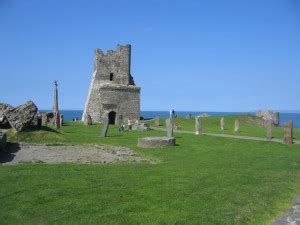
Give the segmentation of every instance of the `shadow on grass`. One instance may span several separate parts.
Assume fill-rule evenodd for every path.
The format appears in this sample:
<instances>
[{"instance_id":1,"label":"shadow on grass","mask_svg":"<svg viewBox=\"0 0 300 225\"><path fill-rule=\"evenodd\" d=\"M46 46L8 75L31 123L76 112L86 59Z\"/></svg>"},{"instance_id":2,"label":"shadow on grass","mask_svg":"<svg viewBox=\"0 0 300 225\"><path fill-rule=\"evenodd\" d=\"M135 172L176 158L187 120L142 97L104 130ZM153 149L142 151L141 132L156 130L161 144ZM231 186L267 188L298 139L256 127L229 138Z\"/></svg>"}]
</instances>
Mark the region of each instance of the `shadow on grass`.
<instances>
[{"instance_id":1,"label":"shadow on grass","mask_svg":"<svg viewBox=\"0 0 300 225\"><path fill-rule=\"evenodd\" d=\"M108 135L105 137L99 136L103 138L116 137L121 137L123 135L119 134L115 134L117 135Z\"/></svg>"},{"instance_id":2,"label":"shadow on grass","mask_svg":"<svg viewBox=\"0 0 300 225\"><path fill-rule=\"evenodd\" d=\"M14 159L15 155L14 153L17 153L21 148L19 144L17 143L7 143L6 150L2 152L1 151L0 159L0 163L5 163L10 162Z\"/></svg>"},{"instance_id":3,"label":"shadow on grass","mask_svg":"<svg viewBox=\"0 0 300 225\"><path fill-rule=\"evenodd\" d=\"M57 133L61 133L60 132L54 129L47 126L41 126L41 128L39 128L36 126L31 126L29 127L23 131L21 132L26 132L41 131L39 130L44 131Z\"/></svg>"}]
</instances>

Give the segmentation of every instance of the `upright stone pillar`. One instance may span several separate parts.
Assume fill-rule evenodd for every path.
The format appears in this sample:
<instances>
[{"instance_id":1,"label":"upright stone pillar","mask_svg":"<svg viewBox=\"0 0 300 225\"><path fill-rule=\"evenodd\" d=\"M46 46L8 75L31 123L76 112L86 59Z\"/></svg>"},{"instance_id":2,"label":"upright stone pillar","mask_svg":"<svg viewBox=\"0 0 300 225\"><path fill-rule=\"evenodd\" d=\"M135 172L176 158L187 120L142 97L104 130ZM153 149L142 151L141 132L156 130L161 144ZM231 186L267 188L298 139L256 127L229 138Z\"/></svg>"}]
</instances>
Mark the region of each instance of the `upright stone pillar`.
<instances>
[{"instance_id":1,"label":"upright stone pillar","mask_svg":"<svg viewBox=\"0 0 300 225\"><path fill-rule=\"evenodd\" d=\"M234 131L236 132L240 132L240 123L239 119L236 119L235 122L235 126Z\"/></svg>"},{"instance_id":2,"label":"upright stone pillar","mask_svg":"<svg viewBox=\"0 0 300 225\"><path fill-rule=\"evenodd\" d=\"M61 113L60 115L60 127L62 127L64 122L64 117Z\"/></svg>"},{"instance_id":3,"label":"upright stone pillar","mask_svg":"<svg viewBox=\"0 0 300 225\"><path fill-rule=\"evenodd\" d=\"M54 99L53 110L54 120L54 124L57 129L59 129L61 125L60 118L60 116L58 108L58 84L56 80L54 83L55 87L54 92Z\"/></svg>"},{"instance_id":4,"label":"upright stone pillar","mask_svg":"<svg viewBox=\"0 0 300 225\"><path fill-rule=\"evenodd\" d=\"M172 122L170 118L168 118L167 120L166 118L166 123L167 137L173 137L173 126Z\"/></svg>"},{"instance_id":5,"label":"upright stone pillar","mask_svg":"<svg viewBox=\"0 0 300 225\"><path fill-rule=\"evenodd\" d=\"M222 117L220 122L221 130L225 130L225 121L224 117Z\"/></svg>"},{"instance_id":6,"label":"upright stone pillar","mask_svg":"<svg viewBox=\"0 0 300 225\"><path fill-rule=\"evenodd\" d=\"M47 126L48 124L48 117L46 113L42 113L42 126Z\"/></svg>"},{"instance_id":7,"label":"upright stone pillar","mask_svg":"<svg viewBox=\"0 0 300 225\"><path fill-rule=\"evenodd\" d=\"M53 113L57 113L59 112L58 107L58 85L57 81L54 81L55 88L54 91L54 100L53 109Z\"/></svg>"},{"instance_id":8,"label":"upright stone pillar","mask_svg":"<svg viewBox=\"0 0 300 225\"><path fill-rule=\"evenodd\" d=\"M109 119L105 117L104 119L103 117L103 122L101 132L101 137L106 137L107 135L107 133L109 125Z\"/></svg>"},{"instance_id":9,"label":"upright stone pillar","mask_svg":"<svg viewBox=\"0 0 300 225\"><path fill-rule=\"evenodd\" d=\"M54 114L54 124L56 129L59 129L61 127L61 123L60 118L61 120L60 113L58 112Z\"/></svg>"},{"instance_id":10,"label":"upright stone pillar","mask_svg":"<svg viewBox=\"0 0 300 225\"><path fill-rule=\"evenodd\" d=\"M195 119L195 134L197 135L202 134L202 122L200 117L198 116L196 116Z\"/></svg>"},{"instance_id":11,"label":"upright stone pillar","mask_svg":"<svg viewBox=\"0 0 300 225\"><path fill-rule=\"evenodd\" d=\"M270 118L267 122L267 139L270 140L272 139L272 132L273 126L273 122Z\"/></svg>"},{"instance_id":12,"label":"upright stone pillar","mask_svg":"<svg viewBox=\"0 0 300 225\"><path fill-rule=\"evenodd\" d=\"M284 128L284 133L283 142L286 144L293 144L293 121L288 121L290 122L285 123Z\"/></svg>"},{"instance_id":13,"label":"upright stone pillar","mask_svg":"<svg viewBox=\"0 0 300 225\"><path fill-rule=\"evenodd\" d=\"M161 117L157 116L155 118L155 124L156 126L160 126L160 118Z\"/></svg>"}]
</instances>

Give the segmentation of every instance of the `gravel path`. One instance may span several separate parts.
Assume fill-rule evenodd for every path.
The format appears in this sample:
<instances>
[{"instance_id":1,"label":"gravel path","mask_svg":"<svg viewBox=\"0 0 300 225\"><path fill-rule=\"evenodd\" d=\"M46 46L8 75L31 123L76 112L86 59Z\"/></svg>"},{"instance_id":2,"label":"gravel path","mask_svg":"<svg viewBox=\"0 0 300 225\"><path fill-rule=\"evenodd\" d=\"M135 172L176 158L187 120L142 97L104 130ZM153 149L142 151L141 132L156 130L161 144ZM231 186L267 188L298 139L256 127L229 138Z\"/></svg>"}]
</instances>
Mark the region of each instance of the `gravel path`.
<instances>
[{"instance_id":1,"label":"gravel path","mask_svg":"<svg viewBox=\"0 0 300 225\"><path fill-rule=\"evenodd\" d=\"M150 162L137 155L130 149L125 147L110 146L82 145L67 145L51 146L43 145L21 144L13 144L6 153L2 156L0 160L0 164L4 164L29 163L47 163L51 164L60 163L109 163L132 162Z\"/></svg>"},{"instance_id":2,"label":"gravel path","mask_svg":"<svg viewBox=\"0 0 300 225\"><path fill-rule=\"evenodd\" d=\"M298 196L295 200L293 207L286 213L280 218L271 224L276 225L299 225L300 223L300 196Z\"/></svg>"}]
</instances>

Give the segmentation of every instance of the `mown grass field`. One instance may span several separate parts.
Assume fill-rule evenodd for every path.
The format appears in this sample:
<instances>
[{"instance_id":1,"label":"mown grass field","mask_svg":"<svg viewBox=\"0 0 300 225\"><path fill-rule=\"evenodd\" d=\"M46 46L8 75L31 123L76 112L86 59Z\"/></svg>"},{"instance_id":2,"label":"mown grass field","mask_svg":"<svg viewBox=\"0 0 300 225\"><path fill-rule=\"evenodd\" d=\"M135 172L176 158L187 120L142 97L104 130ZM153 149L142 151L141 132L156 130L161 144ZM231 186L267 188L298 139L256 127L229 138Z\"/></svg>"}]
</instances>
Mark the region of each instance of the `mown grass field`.
<instances>
[{"instance_id":1,"label":"mown grass field","mask_svg":"<svg viewBox=\"0 0 300 225\"><path fill-rule=\"evenodd\" d=\"M136 146L138 137L151 136L163 136L166 132L158 131L134 131L118 133L116 126L110 126L107 138L100 138L100 125L86 126L81 124L68 123L57 132L50 129L42 131L25 132L17 135L10 133L8 138L12 142L19 141L33 143L62 144L106 144L126 146L143 156L154 160L157 164L92 164L88 165L70 164L51 165L41 164L23 164L0 167L0 195L1 201L0 224L265 224L269 223L290 207L294 196L300 193L300 145L284 145L279 143L241 140L188 134L175 133L177 146L163 149L141 149ZM186 129L193 129L193 124L186 120Z\"/></svg>"}]
</instances>

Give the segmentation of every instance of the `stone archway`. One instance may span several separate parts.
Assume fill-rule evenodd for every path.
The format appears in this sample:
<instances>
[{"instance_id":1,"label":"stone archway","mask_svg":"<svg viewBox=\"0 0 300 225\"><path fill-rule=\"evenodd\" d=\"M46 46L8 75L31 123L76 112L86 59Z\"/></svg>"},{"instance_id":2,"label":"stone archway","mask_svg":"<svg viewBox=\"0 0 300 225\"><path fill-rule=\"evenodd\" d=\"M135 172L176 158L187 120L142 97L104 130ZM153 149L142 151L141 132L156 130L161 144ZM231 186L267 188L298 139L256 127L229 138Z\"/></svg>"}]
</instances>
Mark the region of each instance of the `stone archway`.
<instances>
[{"instance_id":1,"label":"stone archway","mask_svg":"<svg viewBox=\"0 0 300 225\"><path fill-rule=\"evenodd\" d=\"M116 112L115 111L111 111L111 113L110 111L108 115L109 123L110 124L115 124L116 118Z\"/></svg>"}]
</instances>

